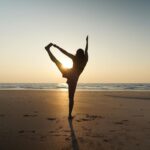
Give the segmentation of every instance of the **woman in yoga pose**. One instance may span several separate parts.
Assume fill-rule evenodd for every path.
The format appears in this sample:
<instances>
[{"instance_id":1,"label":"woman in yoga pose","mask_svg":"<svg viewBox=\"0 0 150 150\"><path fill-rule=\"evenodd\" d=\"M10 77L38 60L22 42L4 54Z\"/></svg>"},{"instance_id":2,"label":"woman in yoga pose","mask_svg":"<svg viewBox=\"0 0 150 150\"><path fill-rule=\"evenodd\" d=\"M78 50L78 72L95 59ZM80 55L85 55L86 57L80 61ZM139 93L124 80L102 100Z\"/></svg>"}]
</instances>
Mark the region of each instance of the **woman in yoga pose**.
<instances>
[{"instance_id":1,"label":"woman in yoga pose","mask_svg":"<svg viewBox=\"0 0 150 150\"><path fill-rule=\"evenodd\" d=\"M77 50L75 55L69 53L65 50L61 48L55 44L51 43L46 46L45 48L49 55L51 59L56 65L62 74L63 77L66 78L67 78L67 82L69 90L68 89L69 95L69 113L68 118L70 119L74 118L72 116L72 112L74 104L74 96L78 80L80 75L84 69L87 63L88 59L88 35L86 38L86 43L85 52L83 49L79 49ZM59 50L64 54L70 58L72 59L73 63L73 67L69 69L63 67L63 66L56 58L51 52L50 49L51 46L53 46Z\"/></svg>"}]
</instances>

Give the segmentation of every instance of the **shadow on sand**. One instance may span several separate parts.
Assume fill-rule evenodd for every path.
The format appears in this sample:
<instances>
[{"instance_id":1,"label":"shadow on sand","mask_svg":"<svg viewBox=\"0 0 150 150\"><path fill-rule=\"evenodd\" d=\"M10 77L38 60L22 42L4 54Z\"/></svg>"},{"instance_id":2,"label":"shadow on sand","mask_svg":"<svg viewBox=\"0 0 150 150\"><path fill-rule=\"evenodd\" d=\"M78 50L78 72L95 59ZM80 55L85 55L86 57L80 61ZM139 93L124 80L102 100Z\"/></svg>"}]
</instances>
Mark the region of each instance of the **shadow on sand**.
<instances>
[{"instance_id":1,"label":"shadow on sand","mask_svg":"<svg viewBox=\"0 0 150 150\"><path fill-rule=\"evenodd\" d=\"M73 128L72 120L70 120L68 119L69 126L71 131L71 135L72 149L75 150L79 150L79 147L77 139Z\"/></svg>"}]
</instances>

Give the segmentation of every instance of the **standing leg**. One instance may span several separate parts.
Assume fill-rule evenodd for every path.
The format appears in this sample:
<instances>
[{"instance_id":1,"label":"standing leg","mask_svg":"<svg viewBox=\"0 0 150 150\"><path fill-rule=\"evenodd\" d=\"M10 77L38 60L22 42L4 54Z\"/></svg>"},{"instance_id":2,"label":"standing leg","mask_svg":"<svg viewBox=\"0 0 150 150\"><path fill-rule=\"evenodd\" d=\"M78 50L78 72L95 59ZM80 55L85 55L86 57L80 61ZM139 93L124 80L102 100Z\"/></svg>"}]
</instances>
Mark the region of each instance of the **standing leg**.
<instances>
[{"instance_id":1,"label":"standing leg","mask_svg":"<svg viewBox=\"0 0 150 150\"><path fill-rule=\"evenodd\" d=\"M74 104L74 96L76 88L77 82L78 81L74 82L68 83L69 93L69 113L68 118L71 119L72 119L72 112Z\"/></svg>"}]
</instances>

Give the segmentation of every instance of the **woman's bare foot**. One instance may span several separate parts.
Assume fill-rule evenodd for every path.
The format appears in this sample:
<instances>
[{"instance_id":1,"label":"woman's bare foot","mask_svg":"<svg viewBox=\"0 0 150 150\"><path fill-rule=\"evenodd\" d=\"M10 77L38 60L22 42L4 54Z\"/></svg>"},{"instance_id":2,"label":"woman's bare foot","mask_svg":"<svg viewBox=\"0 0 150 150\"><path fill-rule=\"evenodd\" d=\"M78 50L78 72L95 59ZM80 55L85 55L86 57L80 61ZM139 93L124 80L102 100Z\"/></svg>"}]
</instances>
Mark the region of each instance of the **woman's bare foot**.
<instances>
[{"instance_id":1,"label":"woman's bare foot","mask_svg":"<svg viewBox=\"0 0 150 150\"><path fill-rule=\"evenodd\" d=\"M53 44L51 43L49 44L44 48L48 51L49 50L52 45L53 47Z\"/></svg>"}]
</instances>

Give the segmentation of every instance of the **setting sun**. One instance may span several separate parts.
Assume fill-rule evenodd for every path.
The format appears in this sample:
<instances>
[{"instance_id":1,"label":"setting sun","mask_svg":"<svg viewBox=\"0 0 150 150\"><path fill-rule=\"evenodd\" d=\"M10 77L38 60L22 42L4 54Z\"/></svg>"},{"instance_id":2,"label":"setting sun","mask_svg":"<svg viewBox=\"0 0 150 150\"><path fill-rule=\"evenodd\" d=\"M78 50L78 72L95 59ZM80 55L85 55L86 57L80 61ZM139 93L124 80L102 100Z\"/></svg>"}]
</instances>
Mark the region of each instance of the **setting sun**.
<instances>
[{"instance_id":1,"label":"setting sun","mask_svg":"<svg viewBox=\"0 0 150 150\"><path fill-rule=\"evenodd\" d=\"M62 63L64 68L72 68L73 64L72 61L66 60L65 59Z\"/></svg>"}]
</instances>

